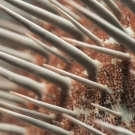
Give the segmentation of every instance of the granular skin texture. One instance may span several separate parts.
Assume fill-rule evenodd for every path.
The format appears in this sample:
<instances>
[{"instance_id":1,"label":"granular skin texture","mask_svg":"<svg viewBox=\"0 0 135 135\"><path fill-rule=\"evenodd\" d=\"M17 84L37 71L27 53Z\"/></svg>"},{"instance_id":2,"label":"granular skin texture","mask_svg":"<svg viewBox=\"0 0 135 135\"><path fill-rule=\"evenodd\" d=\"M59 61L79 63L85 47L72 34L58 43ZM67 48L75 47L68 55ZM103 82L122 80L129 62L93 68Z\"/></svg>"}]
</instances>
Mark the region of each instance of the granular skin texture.
<instances>
[{"instance_id":1,"label":"granular skin texture","mask_svg":"<svg viewBox=\"0 0 135 135\"><path fill-rule=\"evenodd\" d=\"M45 82L47 85L47 92L48 96L44 94L42 101L66 108L70 110L76 111L79 117L78 119L88 125L92 126L97 129L108 135L111 135L111 133L93 122L95 119L99 119L114 125L120 126L130 130L135 133L135 86L135 76L130 73L130 69L135 70L135 64L134 60L135 58L133 54L128 50L119 44L117 43L106 43L104 47L108 48L126 53L130 53L133 59L129 61L122 61L107 55L103 54L90 50L77 47L90 57L101 62L102 66L100 67L95 80L91 80L101 84L107 85L111 89L106 93L101 93L95 89L93 89L75 81L72 81L69 91L63 90L56 86L40 78L36 77L31 74L26 72L22 72L18 71L18 73L22 74L41 82ZM73 135L91 135L91 133L78 126L73 124L67 119L50 111L44 109L36 106L30 103L28 103L25 107L33 110L48 114L52 114L56 115L56 120L61 124L54 124L60 127L69 131L73 131ZM52 56L48 64L59 68L82 77L89 79L92 79L85 74L84 73L85 69L84 69L75 62L74 61L70 64L66 64L54 56ZM0 120L3 122L15 124L26 127L28 131L28 135L51 135L47 132L35 127L5 115L1 114ZM118 5L122 13L122 18L119 18L119 20L124 27L126 28L130 27L133 32L135 31L135 16L121 3L117 2L117 6ZM87 28L104 41L111 37L105 33L91 22L85 18L86 17L81 16L79 22ZM47 30L53 33L59 37L67 37L74 38L69 35L54 26L46 23L42 23L41 26ZM99 110L99 109L92 106L91 103L95 103L118 112L121 112L123 116L121 120L112 115L104 111ZM37 99L37 96L30 92L23 89L19 87L17 92ZM36 56L38 65L42 65L45 59L39 55L35 54L35 58ZM90 44L94 44L89 38L84 41ZM60 0L61 3L68 4L62 0ZM76 2L80 3L79 1Z\"/></svg>"}]
</instances>

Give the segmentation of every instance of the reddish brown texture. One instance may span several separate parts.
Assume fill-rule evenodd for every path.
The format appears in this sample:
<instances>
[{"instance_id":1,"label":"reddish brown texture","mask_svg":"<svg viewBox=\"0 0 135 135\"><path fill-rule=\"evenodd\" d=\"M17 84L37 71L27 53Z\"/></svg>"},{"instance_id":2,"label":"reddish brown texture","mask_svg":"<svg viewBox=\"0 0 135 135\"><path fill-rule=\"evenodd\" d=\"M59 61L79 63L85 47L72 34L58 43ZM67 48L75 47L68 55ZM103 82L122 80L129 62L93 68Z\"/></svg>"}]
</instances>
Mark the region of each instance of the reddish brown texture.
<instances>
[{"instance_id":1,"label":"reddish brown texture","mask_svg":"<svg viewBox=\"0 0 135 135\"><path fill-rule=\"evenodd\" d=\"M121 126L131 130L131 131L135 132L135 118L130 121L124 119L120 122L116 117L103 111L99 111L99 113L96 113L97 108L93 107L90 103L96 103L101 105L105 107L111 108L111 106L117 106L116 108L125 104L127 110L131 109L135 109L135 96L134 98L135 93L134 89L135 89L134 81L135 77L128 71L131 69L135 69L135 63L130 61L124 61L122 62L111 57L103 54L92 51L87 49L82 49L82 47L78 48L84 52L93 59L99 60L102 64L102 68L98 72L96 80L98 83L107 85L112 91L107 93L102 94L98 91L94 89L87 87L82 84L75 81L72 82L72 89L65 94L64 89L63 91L54 85L30 74L25 72L21 72L22 74L34 79L38 81L47 83L47 91L50 96L45 96L42 101L73 110L77 109L83 111L77 112L79 115L79 120L98 129L103 132L109 135L110 133L104 129L97 125L92 122L96 119L104 120L112 124ZM84 69L75 62L74 61L71 65L67 65L63 62L57 58L52 55L49 63L50 65L63 69L67 71L83 77L88 78L88 77L84 75ZM125 28L131 26L132 30L135 31L135 16L131 13L129 11L125 6L118 2L118 4L122 12L121 22ZM56 119L60 122L64 123L64 126L59 126L67 130L74 131L74 135L89 135L90 133L82 128L71 123L67 119L57 115ZM34 127L28 124L23 123L10 117L3 117L1 121L12 123L23 126L27 127L28 131L28 135L48 135L49 133ZM90 30L101 39L105 40L109 38L109 35L105 33L100 29L92 23L82 16L79 21L80 23ZM55 27L46 23L41 26L60 37L62 36L71 37L71 36L67 34ZM123 52L130 52L120 45L115 43L113 44L106 44L104 47ZM35 106L30 103L28 105L28 109L34 109L43 113L51 114L52 112ZM36 96L30 92L22 91L22 89L19 89L18 92L31 97L35 98ZM39 55L35 55L38 59L38 63L41 67L44 60L44 58ZM89 38L85 42L92 44L94 44ZM113 59L117 62L112 63ZM61 0L62 3L66 4L65 2ZM57 67L59 63L60 67Z\"/></svg>"}]
</instances>

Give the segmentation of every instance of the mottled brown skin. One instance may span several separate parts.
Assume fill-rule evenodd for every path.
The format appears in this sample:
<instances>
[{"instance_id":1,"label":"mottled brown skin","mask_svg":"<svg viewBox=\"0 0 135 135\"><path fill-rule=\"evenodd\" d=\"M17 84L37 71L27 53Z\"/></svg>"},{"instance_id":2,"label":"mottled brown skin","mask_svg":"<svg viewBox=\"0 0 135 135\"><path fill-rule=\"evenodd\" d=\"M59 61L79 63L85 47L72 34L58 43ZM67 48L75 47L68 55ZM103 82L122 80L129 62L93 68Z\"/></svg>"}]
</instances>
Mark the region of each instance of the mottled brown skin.
<instances>
[{"instance_id":1,"label":"mottled brown skin","mask_svg":"<svg viewBox=\"0 0 135 135\"><path fill-rule=\"evenodd\" d=\"M35 79L44 82L48 83L48 94L56 96L54 98L45 96L42 100L49 103L67 108L71 110L75 110L78 108L77 112L79 115L79 120L98 129L103 132L109 135L111 133L99 126L93 123L95 119L100 119L109 123L123 127L135 132L135 116L134 112L135 108L135 88L134 81L135 77L130 73L130 69L135 69L135 61L121 61L112 57L99 53L86 49L79 48L85 53L92 58L98 60L102 62L102 66L98 72L97 76L95 81L101 84L107 85L111 90L106 93L101 93L94 89L85 86L75 81L72 81L72 89L69 91L67 91L67 94L54 85L38 78L33 78ZM59 63L60 67L58 67L67 71L86 78L91 79L84 74L84 69L80 66L74 62L70 65L67 65L57 58L53 56L49 62L50 65L57 67ZM123 17L119 19L125 28L131 26L132 31L135 31L135 17L125 6L120 3L117 3L120 8L122 12ZM49 135L50 133L44 131L34 127L30 125L19 121L7 116L3 116L5 117L1 117L1 121L12 123L24 126L28 129L28 135ZM89 135L90 133L82 128L71 123L67 119L57 115L56 120L65 124L63 125L65 126L57 125L69 131L73 131L74 135ZM79 21L82 24L100 38L104 40L109 38L109 36L96 26L84 17L81 17ZM91 103L95 103L111 109L117 111L121 112L123 114L123 118L121 120L110 114L99 110L91 105ZM63 36L68 37L72 37L55 27L49 24L42 24L41 26L60 37ZM130 51L120 45L116 44L106 44L104 47L109 48L123 52L128 52L134 57L130 52ZM28 108L45 113L51 114L52 112L38 107L29 103ZM24 91L21 87L17 92L19 92L34 98L37 98L33 93ZM41 65L43 62L43 58L40 56L34 55L39 58L38 64ZM92 44L95 44L88 38L85 42ZM26 73L24 74L32 78L34 77L30 74ZM61 0L62 4L67 4Z\"/></svg>"}]
</instances>

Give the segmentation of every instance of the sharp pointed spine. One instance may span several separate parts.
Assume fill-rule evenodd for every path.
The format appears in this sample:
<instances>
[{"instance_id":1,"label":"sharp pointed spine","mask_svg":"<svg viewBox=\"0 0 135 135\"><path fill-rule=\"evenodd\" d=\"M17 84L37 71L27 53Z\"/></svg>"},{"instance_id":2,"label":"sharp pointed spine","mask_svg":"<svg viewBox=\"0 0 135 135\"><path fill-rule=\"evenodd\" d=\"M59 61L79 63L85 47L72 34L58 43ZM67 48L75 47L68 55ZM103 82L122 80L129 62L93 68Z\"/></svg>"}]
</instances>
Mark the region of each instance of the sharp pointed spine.
<instances>
[{"instance_id":1,"label":"sharp pointed spine","mask_svg":"<svg viewBox=\"0 0 135 135\"><path fill-rule=\"evenodd\" d=\"M110 124L99 120L95 120L96 123L108 129L114 133L115 134L129 135L134 135L134 133L124 128L116 126L114 126Z\"/></svg>"},{"instance_id":2,"label":"sharp pointed spine","mask_svg":"<svg viewBox=\"0 0 135 135\"><path fill-rule=\"evenodd\" d=\"M96 107L101 110L105 111L115 116L116 117L121 119L122 118L122 114L119 112L114 111L110 109L104 107L97 104L91 103L92 106Z\"/></svg>"},{"instance_id":3,"label":"sharp pointed spine","mask_svg":"<svg viewBox=\"0 0 135 135\"><path fill-rule=\"evenodd\" d=\"M108 22L115 26L121 30L125 32L127 32L125 30L121 24L113 14L107 9L98 2L99 1L93 0L81 0L84 4L98 15L100 16Z\"/></svg>"},{"instance_id":4,"label":"sharp pointed spine","mask_svg":"<svg viewBox=\"0 0 135 135\"><path fill-rule=\"evenodd\" d=\"M17 44L19 46L26 47L28 49L33 50L33 51L38 53L45 57L45 58L49 59L49 53L46 51L41 48L43 47L41 47L32 40L28 38L27 37L16 33L2 28L0 28L0 41L5 44L11 46L15 44Z\"/></svg>"},{"instance_id":5,"label":"sharp pointed spine","mask_svg":"<svg viewBox=\"0 0 135 135\"><path fill-rule=\"evenodd\" d=\"M26 28L20 25L12 23L10 20L10 22L3 19L0 19L0 26L4 29L6 29L17 33L23 35L26 33L30 33Z\"/></svg>"},{"instance_id":6,"label":"sharp pointed spine","mask_svg":"<svg viewBox=\"0 0 135 135\"><path fill-rule=\"evenodd\" d=\"M114 1L110 0L104 0L104 1L107 5L112 11L114 13L117 18L118 16L118 18L122 16L121 12L118 6L116 5Z\"/></svg>"},{"instance_id":7,"label":"sharp pointed spine","mask_svg":"<svg viewBox=\"0 0 135 135\"><path fill-rule=\"evenodd\" d=\"M77 20L79 20L80 17L76 14L67 8L57 1L55 0L50 0L52 3L64 11Z\"/></svg>"},{"instance_id":8,"label":"sharp pointed spine","mask_svg":"<svg viewBox=\"0 0 135 135\"><path fill-rule=\"evenodd\" d=\"M83 26L68 14L62 10L58 7L54 5L56 8L57 10L58 8L58 12L59 11L67 17L79 30L83 32L81 33L83 33L89 38L93 41L100 46L105 46L101 43L103 42L96 36Z\"/></svg>"},{"instance_id":9,"label":"sharp pointed spine","mask_svg":"<svg viewBox=\"0 0 135 135\"><path fill-rule=\"evenodd\" d=\"M55 10L55 7L54 9L51 3L51 2L44 0L46 1L40 0L36 1L38 0L32 0L35 2L38 4L39 4L45 9L57 15L58 15L60 14L56 11L58 10Z\"/></svg>"},{"instance_id":10,"label":"sharp pointed spine","mask_svg":"<svg viewBox=\"0 0 135 135\"><path fill-rule=\"evenodd\" d=\"M16 125L3 123L0 123L0 130L1 132L5 132L11 134L24 135L28 134L27 133L27 130L24 128Z\"/></svg>"},{"instance_id":11,"label":"sharp pointed spine","mask_svg":"<svg viewBox=\"0 0 135 135\"><path fill-rule=\"evenodd\" d=\"M63 61L67 63L71 63L71 61L67 58L60 54L60 52L58 52L51 47L48 46L39 40L35 38L29 34L25 34L34 41L43 48L49 52L57 57Z\"/></svg>"},{"instance_id":12,"label":"sharp pointed spine","mask_svg":"<svg viewBox=\"0 0 135 135\"><path fill-rule=\"evenodd\" d=\"M66 78L51 71L47 70L44 68L29 62L23 60L7 54L2 52L0 52L0 59L7 62L24 70L32 73L36 75L41 77L42 78L55 84L61 87L62 89L67 90L68 90L70 85L69 83L70 83Z\"/></svg>"},{"instance_id":13,"label":"sharp pointed spine","mask_svg":"<svg viewBox=\"0 0 135 135\"><path fill-rule=\"evenodd\" d=\"M77 116L76 112L70 110L57 106L47 103L33 99L29 97L25 96L24 95L13 92L10 92L10 93L22 98L28 101L34 103L32 104L36 104L36 105L49 110L59 114L65 113L70 115L74 117L78 117Z\"/></svg>"},{"instance_id":14,"label":"sharp pointed spine","mask_svg":"<svg viewBox=\"0 0 135 135\"><path fill-rule=\"evenodd\" d=\"M22 99L11 94L7 92L1 91L0 89L0 99L3 99L11 102L18 103L22 105L26 105L27 103L26 104L25 100Z\"/></svg>"},{"instance_id":15,"label":"sharp pointed spine","mask_svg":"<svg viewBox=\"0 0 135 135\"><path fill-rule=\"evenodd\" d=\"M52 122L54 118L54 117L49 115L43 114L38 112L23 108L12 105L7 103L3 102L0 101L0 105L3 107L5 107L12 110L22 113L35 118L43 120L50 122Z\"/></svg>"},{"instance_id":16,"label":"sharp pointed spine","mask_svg":"<svg viewBox=\"0 0 135 135\"><path fill-rule=\"evenodd\" d=\"M0 112L4 113L5 114L9 115L20 120L28 123L40 128L49 132L58 135L56 134L63 135L70 135L70 132L67 131L63 129L53 125L49 124L33 118L27 116L17 113L16 113L12 111L10 111L6 109L0 108Z\"/></svg>"},{"instance_id":17,"label":"sharp pointed spine","mask_svg":"<svg viewBox=\"0 0 135 135\"><path fill-rule=\"evenodd\" d=\"M65 71L51 66L46 64L43 64L43 66L50 70L51 70L64 76L70 77L71 78L85 85L93 88L101 92L102 93L103 91L103 93L108 91L109 89L107 86L100 84L97 83L84 78L78 76Z\"/></svg>"},{"instance_id":18,"label":"sharp pointed spine","mask_svg":"<svg viewBox=\"0 0 135 135\"><path fill-rule=\"evenodd\" d=\"M28 3L24 2L20 0L16 1L17 0L13 1L5 0L7 2L15 6L16 7L17 7L30 14L47 22L52 24L66 32L70 33L69 34L74 36L78 38L79 39L83 39L83 34L69 21L63 18L52 13L37 7Z\"/></svg>"},{"instance_id":19,"label":"sharp pointed spine","mask_svg":"<svg viewBox=\"0 0 135 135\"><path fill-rule=\"evenodd\" d=\"M99 27L114 38L115 39L123 46L124 46L130 50L134 55L135 53L135 39L134 39L124 32L113 25L109 23L100 17L90 11L89 11L81 6L80 8L77 7L79 11L86 15L88 18L89 19ZM73 5L74 6L76 6L77 3ZM71 1L70 4L74 2L72 1ZM69 4L69 1L65 1L68 2Z\"/></svg>"},{"instance_id":20,"label":"sharp pointed spine","mask_svg":"<svg viewBox=\"0 0 135 135\"><path fill-rule=\"evenodd\" d=\"M76 45L81 47L89 49L94 50L101 53L111 56L115 58L117 58L123 60L130 60L131 58L130 54L126 53L125 53L118 51L103 47L96 46L92 45L82 42L72 39L63 37L61 38L68 42Z\"/></svg>"},{"instance_id":21,"label":"sharp pointed spine","mask_svg":"<svg viewBox=\"0 0 135 135\"><path fill-rule=\"evenodd\" d=\"M28 53L19 51L14 49L12 49L8 47L6 47L2 45L0 45L0 51L7 53L14 56L22 59L30 62L35 63L35 58L34 60L33 56Z\"/></svg>"},{"instance_id":22,"label":"sharp pointed spine","mask_svg":"<svg viewBox=\"0 0 135 135\"><path fill-rule=\"evenodd\" d=\"M82 122L77 119L73 118L73 117L66 114L63 114L64 118L65 117L75 124L82 127L87 130L91 133L97 135L105 135L105 134L94 128L90 126L89 126L86 124Z\"/></svg>"},{"instance_id":23,"label":"sharp pointed spine","mask_svg":"<svg viewBox=\"0 0 135 135\"><path fill-rule=\"evenodd\" d=\"M1 5L0 8L2 10L9 15L21 23L26 27L37 35L38 35L43 39L50 43L54 46L60 50L64 53L71 57L71 59L73 59L86 69L89 75L90 75L94 78L97 73L97 71L99 67L97 66L97 62L94 60L88 57L88 56L78 49L74 47L68 43L63 40L59 38L53 34L49 32L35 24L24 18L16 13L15 13L9 9Z\"/></svg>"},{"instance_id":24,"label":"sharp pointed spine","mask_svg":"<svg viewBox=\"0 0 135 135\"><path fill-rule=\"evenodd\" d=\"M45 90L45 85L38 82L36 82L36 81L24 76L14 73L8 70L1 67L0 68L0 75L9 80L23 87L27 88L35 93L41 98L41 97L43 93L44 88Z\"/></svg>"}]
</instances>

